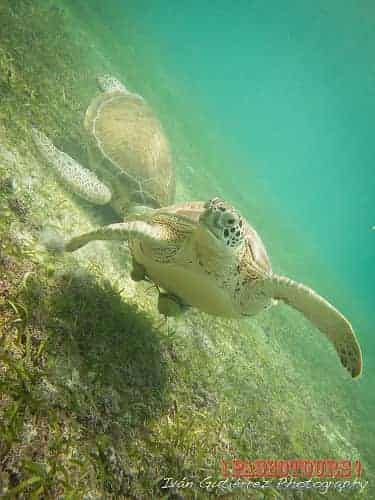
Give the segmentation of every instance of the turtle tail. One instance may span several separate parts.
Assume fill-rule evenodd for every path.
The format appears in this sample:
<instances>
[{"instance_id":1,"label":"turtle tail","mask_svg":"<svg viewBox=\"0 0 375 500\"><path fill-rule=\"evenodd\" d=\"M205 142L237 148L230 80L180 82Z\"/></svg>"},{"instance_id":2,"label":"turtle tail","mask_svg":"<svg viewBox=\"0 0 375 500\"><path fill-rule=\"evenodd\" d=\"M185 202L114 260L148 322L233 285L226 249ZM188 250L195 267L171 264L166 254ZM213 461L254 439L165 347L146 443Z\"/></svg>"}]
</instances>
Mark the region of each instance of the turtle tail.
<instances>
[{"instance_id":1,"label":"turtle tail","mask_svg":"<svg viewBox=\"0 0 375 500\"><path fill-rule=\"evenodd\" d=\"M338 354L342 364L349 372L353 378L360 377L362 370L362 359L361 350L355 334L351 325L347 319L333 306L325 299L308 287L282 276L275 275L269 280L270 294L276 299L281 300L290 306L298 310L306 316L321 332L325 334L334 346Z\"/></svg>"},{"instance_id":2,"label":"turtle tail","mask_svg":"<svg viewBox=\"0 0 375 500\"><path fill-rule=\"evenodd\" d=\"M95 204L102 205L109 203L111 199L111 190L97 178L95 174L81 165L68 155L55 147L48 137L34 127L32 130L32 138L42 157L52 166L59 177L72 191L87 201Z\"/></svg>"}]
</instances>

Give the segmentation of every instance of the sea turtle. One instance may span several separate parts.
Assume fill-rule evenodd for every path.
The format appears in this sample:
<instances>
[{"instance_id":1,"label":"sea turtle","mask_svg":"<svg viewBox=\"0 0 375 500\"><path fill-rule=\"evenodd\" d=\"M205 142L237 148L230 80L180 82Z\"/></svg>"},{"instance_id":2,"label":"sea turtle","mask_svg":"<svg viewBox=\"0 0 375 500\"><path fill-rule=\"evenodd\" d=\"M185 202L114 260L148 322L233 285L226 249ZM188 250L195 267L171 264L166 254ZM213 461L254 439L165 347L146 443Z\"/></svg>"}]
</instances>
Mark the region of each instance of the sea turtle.
<instances>
[{"instance_id":1,"label":"sea turtle","mask_svg":"<svg viewBox=\"0 0 375 500\"><path fill-rule=\"evenodd\" d=\"M159 296L159 311L173 314L180 305L192 306L213 315L238 318L253 315L271 306L274 302L279 300L300 311L327 336L334 346L342 363L353 377L359 377L362 369L361 351L354 332L348 320L333 306L309 287L273 273L265 247L257 233L235 208L218 197L205 203L199 201L175 205L159 209L135 208L123 223L111 224L73 238L64 245L65 251L73 251L94 240L127 240L141 278L142 272L159 287L164 290Z\"/></svg>"},{"instance_id":2,"label":"sea turtle","mask_svg":"<svg viewBox=\"0 0 375 500\"><path fill-rule=\"evenodd\" d=\"M32 131L33 140L42 156L53 167L60 177L72 190L85 199L96 204L110 204L122 220L129 207L135 204L147 205L155 208L173 203L175 192L175 174L173 169L169 144L161 124L150 107L142 97L129 91L124 85L114 78L108 75L97 78L102 93L93 99L86 112L84 125L87 135L89 163L92 170L88 170L64 152L58 150L47 136L34 127ZM97 177L93 171L97 173L103 182Z\"/></svg>"}]
</instances>

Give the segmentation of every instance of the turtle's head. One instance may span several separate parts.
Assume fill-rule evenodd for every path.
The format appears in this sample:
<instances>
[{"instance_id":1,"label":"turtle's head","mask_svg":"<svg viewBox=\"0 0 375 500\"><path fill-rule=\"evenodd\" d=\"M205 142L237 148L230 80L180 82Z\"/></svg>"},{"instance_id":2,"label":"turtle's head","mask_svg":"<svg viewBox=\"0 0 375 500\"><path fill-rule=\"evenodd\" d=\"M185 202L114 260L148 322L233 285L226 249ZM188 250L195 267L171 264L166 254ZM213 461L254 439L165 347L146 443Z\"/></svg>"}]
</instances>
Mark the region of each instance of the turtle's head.
<instances>
[{"instance_id":1,"label":"turtle's head","mask_svg":"<svg viewBox=\"0 0 375 500\"><path fill-rule=\"evenodd\" d=\"M106 92L113 92L118 91L127 93L129 92L123 84L113 76L105 74L106 75L99 75L97 78L97 82L99 87L101 91Z\"/></svg>"},{"instance_id":2,"label":"turtle's head","mask_svg":"<svg viewBox=\"0 0 375 500\"><path fill-rule=\"evenodd\" d=\"M213 198L207 202L204 206L205 209L199 219L200 224L216 239L217 243L221 243L228 248L236 248L240 246L244 243L244 222L242 217L237 210L228 203L218 198Z\"/></svg>"}]
</instances>

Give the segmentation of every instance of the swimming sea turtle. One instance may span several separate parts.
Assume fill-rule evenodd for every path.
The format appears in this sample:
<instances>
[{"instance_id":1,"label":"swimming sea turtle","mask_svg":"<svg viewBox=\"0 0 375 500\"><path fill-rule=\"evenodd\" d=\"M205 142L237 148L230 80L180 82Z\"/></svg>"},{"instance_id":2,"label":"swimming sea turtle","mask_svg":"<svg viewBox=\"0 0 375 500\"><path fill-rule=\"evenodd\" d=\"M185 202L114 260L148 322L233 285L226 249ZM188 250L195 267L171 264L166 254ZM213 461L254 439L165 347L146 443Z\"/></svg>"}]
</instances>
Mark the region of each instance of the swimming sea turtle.
<instances>
[{"instance_id":1,"label":"swimming sea turtle","mask_svg":"<svg viewBox=\"0 0 375 500\"><path fill-rule=\"evenodd\" d=\"M34 141L43 157L53 166L60 177L75 192L85 199L96 204L110 203L122 220L130 205L141 204L156 208L172 203L175 195L175 177L169 145L160 122L155 116L150 107L142 97L129 91L126 87L113 77L105 76L97 78L102 92L99 96L93 99L86 112L84 123L88 138L88 152L91 171L85 168L65 153L58 150L42 132L34 128L32 132ZM99 180L93 171L104 181Z\"/></svg>"},{"instance_id":2,"label":"swimming sea turtle","mask_svg":"<svg viewBox=\"0 0 375 500\"><path fill-rule=\"evenodd\" d=\"M362 369L362 358L360 348L350 323L338 310L309 287L273 273L267 253L258 234L242 216L227 202L215 198L207 202L192 202L159 209L135 208L125 222L109 225L73 238L64 245L65 251L73 251L94 240L128 240L137 269L165 291L159 295L159 311L166 314L174 312L179 305L189 305L211 314L228 317L239 317L253 315L271 306L276 298L301 312L325 334L333 344L343 364L353 377L359 377Z\"/></svg>"}]
</instances>

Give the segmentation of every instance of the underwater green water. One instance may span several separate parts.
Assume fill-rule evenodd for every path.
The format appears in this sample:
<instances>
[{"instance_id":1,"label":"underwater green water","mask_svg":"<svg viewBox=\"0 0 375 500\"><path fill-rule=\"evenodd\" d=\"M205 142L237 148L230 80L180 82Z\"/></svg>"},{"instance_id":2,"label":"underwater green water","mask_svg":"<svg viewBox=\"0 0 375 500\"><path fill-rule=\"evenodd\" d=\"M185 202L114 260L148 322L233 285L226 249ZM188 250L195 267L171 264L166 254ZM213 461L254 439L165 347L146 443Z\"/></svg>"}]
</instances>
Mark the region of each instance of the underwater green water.
<instances>
[{"instance_id":1,"label":"underwater green water","mask_svg":"<svg viewBox=\"0 0 375 500\"><path fill-rule=\"evenodd\" d=\"M124 47L124 63L129 49L124 19L133 26L142 47L166 76L164 80L144 67L134 74L132 83L142 87L146 80L153 89L148 98L159 108L172 137L174 126L182 122L189 132L195 154L189 164L198 179L201 172L200 190L206 179L208 193L215 194L209 177L222 187L224 195L239 206L261 234L273 259L274 268L310 284L345 312L354 325L364 346L365 360L370 365L375 354L373 337L375 286L375 233L370 230L375 220L375 196L373 121L375 110L374 84L375 8L371 2L304 2L218 1L214 6L193 0L182 4L165 1L112 2L112 9L96 3L94 8ZM172 106L168 101L168 92L173 93ZM181 102L181 109L176 109L175 101ZM178 156L179 144L174 141ZM199 131L194 138L194 128Z\"/></svg>"}]
</instances>

